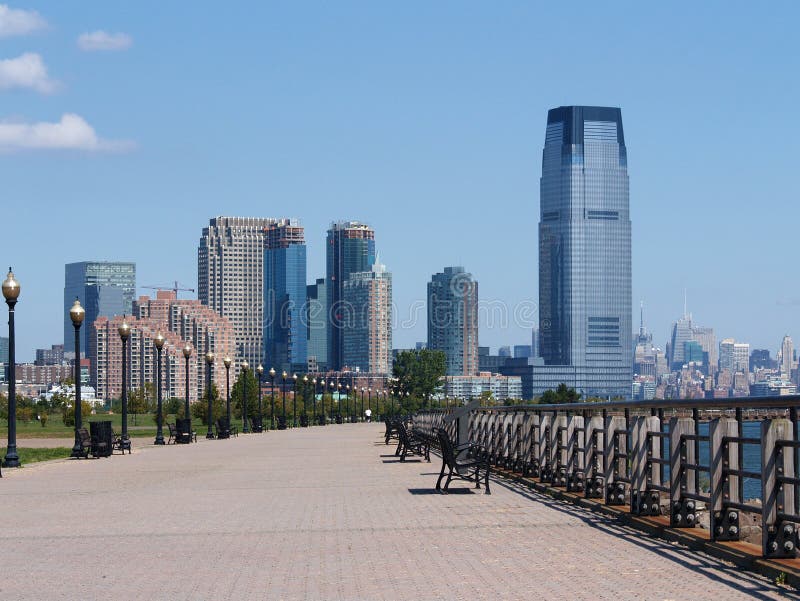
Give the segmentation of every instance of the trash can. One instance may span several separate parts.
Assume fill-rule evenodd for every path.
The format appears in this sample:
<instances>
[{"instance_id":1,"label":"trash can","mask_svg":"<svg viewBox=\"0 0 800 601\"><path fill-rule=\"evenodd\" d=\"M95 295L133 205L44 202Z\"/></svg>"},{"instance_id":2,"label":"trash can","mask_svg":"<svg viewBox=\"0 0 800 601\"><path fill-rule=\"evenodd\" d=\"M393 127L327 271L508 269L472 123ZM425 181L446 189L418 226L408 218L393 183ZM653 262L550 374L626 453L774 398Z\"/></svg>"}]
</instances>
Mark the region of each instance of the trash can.
<instances>
[{"instance_id":1,"label":"trash can","mask_svg":"<svg viewBox=\"0 0 800 601\"><path fill-rule=\"evenodd\" d=\"M341 414L337 414L336 417L336 423L338 424L342 424L343 422L343 418Z\"/></svg>"},{"instance_id":2,"label":"trash can","mask_svg":"<svg viewBox=\"0 0 800 601\"><path fill-rule=\"evenodd\" d=\"M318 417L317 415L318 425L323 426L325 426L327 422L325 415L319 415Z\"/></svg>"},{"instance_id":3,"label":"trash can","mask_svg":"<svg viewBox=\"0 0 800 601\"><path fill-rule=\"evenodd\" d=\"M112 432L112 421L93 421L89 423L90 428L91 446L91 454L95 457L107 457L111 456L113 439Z\"/></svg>"},{"instance_id":4,"label":"trash can","mask_svg":"<svg viewBox=\"0 0 800 601\"><path fill-rule=\"evenodd\" d=\"M307 414L301 414L300 419L300 426L303 427L308 427L309 425L309 419Z\"/></svg>"},{"instance_id":5,"label":"trash can","mask_svg":"<svg viewBox=\"0 0 800 601\"><path fill-rule=\"evenodd\" d=\"M278 418L278 422L277 429L279 430L283 430L287 429L287 422L285 416L279 416Z\"/></svg>"},{"instance_id":6,"label":"trash can","mask_svg":"<svg viewBox=\"0 0 800 601\"><path fill-rule=\"evenodd\" d=\"M192 441L191 436L191 418L181 418L176 420L176 443L189 443Z\"/></svg>"}]
</instances>

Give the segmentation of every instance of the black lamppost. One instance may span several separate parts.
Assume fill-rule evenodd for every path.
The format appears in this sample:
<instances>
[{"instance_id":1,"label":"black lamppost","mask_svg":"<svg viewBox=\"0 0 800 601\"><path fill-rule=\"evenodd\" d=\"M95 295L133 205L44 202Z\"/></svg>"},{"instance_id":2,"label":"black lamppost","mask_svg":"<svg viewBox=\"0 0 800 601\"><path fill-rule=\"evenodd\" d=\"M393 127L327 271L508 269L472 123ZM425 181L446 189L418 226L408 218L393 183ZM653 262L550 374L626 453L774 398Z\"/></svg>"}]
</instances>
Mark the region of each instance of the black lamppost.
<instances>
[{"instance_id":1,"label":"black lamppost","mask_svg":"<svg viewBox=\"0 0 800 601\"><path fill-rule=\"evenodd\" d=\"M284 370L282 373L282 413L283 426L285 430L286 427L286 397L285 399L287 373Z\"/></svg>"},{"instance_id":2,"label":"black lamppost","mask_svg":"<svg viewBox=\"0 0 800 601\"><path fill-rule=\"evenodd\" d=\"M274 368L270 368L269 373L271 384L271 429L275 429L275 420L274 418L275 402L274 381L276 373Z\"/></svg>"},{"instance_id":3,"label":"black lamppost","mask_svg":"<svg viewBox=\"0 0 800 601\"><path fill-rule=\"evenodd\" d=\"M349 384L345 384L346 396L346 403L345 414L351 423L352 421L352 412L353 414L352 405L352 400L350 394L351 388Z\"/></svg>"},{"instance_id":4,"label":"black lamppost","mask_svg":"<svg viewBox=\"0 0 800 601\"><path fill-rule=\"evenodd\" d=\"M123 441L128 440L128 408L127 389L128 385L127 372L127 351L128 341L130 334L130 327L124 319L118 328L118 332L120 336L122 345L122 390L121 394L122 426L122 432L121 436Z\"/></svg>"},{"instance_id":5,"label":"black lamppost","mask_svg":"<svg viewBox=\"0 0 800 601\"><path fill-rule=\"evenodd\" d=\"M74 458L79 458L83 456L79 431L82 427L81 414L81 388L80 345L80 329L85 316L85 312L77 297L69 313L75 331L75 357L74 361L75 407L74 411L75 425L75 442L70 456Z\"/></svg>"},{"instance_id":6,"label":"black lamppost","mask_svg":"<svg viewBox=\"0 0 800 601\"><path fill-rule=\"evenodd\" d=\"M337 382L336 386L337 390L337 416L341 416L341 392L342 386L341 382ZM342 422L344 422L344 419L342 419ZM346 413L346 408L345 411Z\"/></svg>"},{"instance_id":7,"label":"black lamppost","mask_svg":"<svg viewBox=\"0 0 800 601\"><path fill-rule=\"evenodd\" d=\"M304 382L303 391L303 414L306 420L306 424L308 427L307 404L307 390L308 378L306 373L303 378L303 384Z\"/></svg>"},{"instance_id":8,"label":"black lamppost","mask_svg":"<svg viewBox=\"0 0 800 601\"><path fill-rule=\"evenodd\" d=\"M331 402L330 403L330 420L332 424L335 420L334 414L333 399L333 391L335 384L333 380L329 378L328 385L330 389ZM324 388L323 391L324 394Z\"/></svg>"},{"instance_id":9,"label":"black lamppost","mask_svg":"<svg viewBox=\"0 0 800 601\"><path fill-rule=\"evenodd\" d=\"M317 384L317 380L315 376L313 379L312 377L313 395L313 417L312 422L317 421L316 410L316 404Z\"/></svg>"},{"instance_id":10,"label":"black lamppost","mask_svg":"<svg viewBox=\"0 0 800 601\"><path fill-rule=\"evenodd\" d=\"M367 389L368 395L368 410L369 408L371 414L371 396L372 390L373 389L369 388ZM362 401L361 412L363 416L364 414L364 408L363 403L364 399L362 394ZM377 389L376 392L377 394Z\"/></svg>"},{"instance_id":11,"label":"black lamppost","mask_svg":"<svg viewBox=\"0 0 800 601\"><path fill-rule=\"evenodd\" d=\"M157 350L157 433L153 444L160 445L165 445L163 434L163 421L162 388L162 350L165 339L161 333L158 333L154 339L154 344Z\"/></svg>"},{"instance_id":12,"label":"black lamppost","mask_svg":"<svg viewBox=\"0 0 800 601\"><path fill-rule=\"evenodd\" d=\"M293 389L292 393L293 401L293 427L297 427L297 413L296 415L297 407L296 389L298 377L296 373L292 375L293 383Z\"/></svg>"},{"instance_id":13,"label":"black lamppost","mask_svg":"<svg viewBox=\"0 0 800 601\"><path fill-rule=\"evenodd\" d=\"M223 363L225 367L226 371L226 416L229 429L230 427L232 418L231 414L230 391L229 373L232 360L228 355L223 358Z\"/></svg>"},{"instance_id":14,"label":"black lamppost","mask_svg":"<svg viewBox=\"0 0 800 601\"><path fill-rule=\"evenodd\" d=\"M241 371L243 379L243 392L242 405L243 433L250 433L248 418L247 403L247 373L249 368L249 364L246 360L241 362Z\"/></svg>"},{"instance_id":15,"label":"black lamppost","mask_svg":"<svg viewBox=\"0 0 800 601\"><path fill-rule=\"evenodd\" d=\"M8 438L7 451L3 463L4 467L20 467L16 441L16 401L15 386L16 382L15 367L15 326L14 322L15 308L20 291L20 286L10 267L6 280L2 284L2 292L9 309L9 319L8 324L9 328L8 373Z\"/></svg>"},{"instance_id":16,"label":"black lamppost","mask_svg":"<svg viewBox=\"0 0 800 601\"><path fill-rule=\"evenodd\" d=\"M324 401L324 397L326 388L326 384L324 379L320 378L319 382L321 391L321 409L320 413L321 413L323 419L321 421L323 425L327 425L327 415L325 411Z\"/></svg>"},{"instance_id":17,"label":"black lamppost","mask_svg":"<svg viewBox=\"0 0 800 601\"><path fill-rule=\"evenodd\" d=\"M208 426L206 436L207 439L213 439L214 435L212 429L213 414L212 397L212 368L214 361L214 352L208 351L205 355L205 359L207 367L207 398L208 402L207 413L207 422Z\"/></svg>"},{"instance_id":18,"label":"black lamppost","mask_svg":"<svg viewBox=\"0 0 800 601\"><path fill-rule=\"evenodd\" d=\"M184 408L185 412L184 419L191 419L190 414L189 396L190 388L190 378L189 363L192 352L192 347L188 342L183 349L183 355L185 359L185 404ZM191 424L188 430L191 434Z\"/></svg>"},{"instance_id":19,"label":"black lamppost","mask_svg":"<svg viewBox=\"0 0 800 601\"><path fill-rule=\"evenodd\" d=\"M262 385L264 368L260 363L256 369L258 376L258 396L259 418L259 425L261 426L261 430L263 433L263 416L262 393Z\"/></svg>"}]
</instances>

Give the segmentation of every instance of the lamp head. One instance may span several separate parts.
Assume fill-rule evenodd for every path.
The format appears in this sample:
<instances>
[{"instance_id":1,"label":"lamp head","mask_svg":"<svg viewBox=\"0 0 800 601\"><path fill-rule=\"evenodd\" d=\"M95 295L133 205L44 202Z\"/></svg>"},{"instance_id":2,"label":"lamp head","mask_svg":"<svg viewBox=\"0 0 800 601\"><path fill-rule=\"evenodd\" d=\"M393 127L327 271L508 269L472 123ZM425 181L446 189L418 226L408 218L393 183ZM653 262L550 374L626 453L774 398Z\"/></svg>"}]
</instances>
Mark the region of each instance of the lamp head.
<instances>
[{"instance_id":1,"label":"lamp head","mask_svg":"<svg viewBox=\"0 0 800 601\"><path fill-rule=\"evenodd\" d=\"M80 301L76 298L69 312L72 322L75 327L80 327L85 317L85 311L81 305ZM5 294L5 287L4 292Z\"/></svg>"},{"instance_id":2,"label":"lamp head","mask_svg":"<svg viewBox=\"0 0 800 601\"><path fill-rule=\"evenodd\" d=\"M159 331L153 341L155 346L160 351L163 347L165 340L164 336L163 336Z\"/></svg>"},{"instance_id":3,"label":"lamp head","mask_svg":"<svg viewBox=\"0 0 800 601\"><path fill-rule=\"evenodd\" d=\"M184 346L183 351L183 356L187 359L191 358L192 353L192 349L191 345L188 343Z\"/></svg>"},{"instance_id":4,"label":"lamp head","mask_svg":"<svg viewBox=\"0 0 800 601\"><path fill-rule=\"evenodd\" d=\"M263 375L264 369L262 365L260 364L259 364L256 369L256 370L259 375L259 377Z\"/></svg>"},{"instance_id":5,"label":"lamp head","mask_svg":"<svg viewBox=\"0 0 800 601\"><path fill-rule=\"evenodd\" d=\"M242 361L241 366L242 371L246 372L247 371L249 370L249 363L245 360L246 361Z\"/></svg>"},{"instance_id":6,"label":"lamp head","mask_svg":"<svg viewBox=\"0 0 800 601\"><path fill-rule=\"evenodd\" d=\"M286 380L287 376L287 374L285 370L284 372L283 370L282 375L283 380Z\"/></svg>"},{"instance_id":7,"label":"lamp head","mask_svg":"<svg viewBox=\"0 0 800 601\"><path fill-rule=\"evenodd\" d=\"M232 361L230 357L229 356L225 356L223 359L223 363L226 368L226 369L230 367Z\"/></svg>"},{"instance_id":8,"label":"lamp head","mask_svg":"<svg viewBox=\"0 0 800 601\"><path fill-rule=\"evenodd\" d=\"M210 365L214 363L214 353L210 351L208 351L205 355L205 360L208 365Z\"/></svg>"},{"instance_id":9,"label":"lamp head","mask_svg":"<svg viewBox=\"0 0 800 601\"><path fill-rule=\"evenodd\" d=\"M304 375L303 380L304 383L307 383L308 382L308 378L307 375Z\"/></svg>"},{"instance_id":10,"label":"lamp head","mask_svg":"<svg viewBox=\"0 0 800 601\"><path fill-rule=\"evenodd\" d=\"M122 340L125 341L127 340L130 334L131 329L128 323L123 319L122 323L118 326L118 332Z\"/></svg>"},{"instance_id":11,"label":"lamp head","mask_svg":"<svg viewBox=\"0 0 800 601\"><path fill-rule=\"evenodd\" d=\"M10 266L7 277L2 284L2 291L3 295L7 301L16 301L20 293L20 286L18 281L16 279Z\"/></svg>"},{"instance_id":12,"label":"lamp head","mask_svg":"<svg viewBox=\"0 0 800 601\"><path fill-rule=\"evenodd\" d=\"M276 373L275 369L271 367L269 371L269 374L271 378L275 378L273 377L277 374Z\"/></svg>"}]
</instances>

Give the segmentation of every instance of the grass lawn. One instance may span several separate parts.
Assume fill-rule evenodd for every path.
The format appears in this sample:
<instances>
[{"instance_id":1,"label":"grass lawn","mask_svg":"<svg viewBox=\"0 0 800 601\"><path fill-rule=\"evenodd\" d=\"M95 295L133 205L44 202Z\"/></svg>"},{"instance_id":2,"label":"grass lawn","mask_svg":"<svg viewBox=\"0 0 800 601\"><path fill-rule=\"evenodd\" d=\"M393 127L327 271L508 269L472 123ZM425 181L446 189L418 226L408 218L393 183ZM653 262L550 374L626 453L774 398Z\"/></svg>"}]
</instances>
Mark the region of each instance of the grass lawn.
<instances>
[{"instance_id":1,"label":"grass lawn","mask_svg":"<svg viewBox=\"0 0 800 601\"><path fill-rule=\"evenodd\" d=\"M17 435L18 439L31 438L70 438L74 436L74 428L64 425L60 414L52 414L43 428L38 421L17 422ZM129 434L132 438L143 437L155 437L156 427L152 415L131 415L128 420L128 428ZM87 419L83 419L83 423L94 421L101 421L112 420L112 426L117 433L121 432L121 414L98 414L90 415ZM6 420L0 420L0 439L7 438L8 429ZM166 423L175 421L175 415L169 415L164 417L164 433L168 432ZM200 420L192 420L196 430L200 427Z\"/></svg>"},{"instance_id":2,"label":"grass lawn","mask_svg":"<svg viewBox=\"0 0 800 601\"><path fill-rule=\"evenodd\" d=\"M48 460L65 458L69 457L71 453L71 448L64 447L46 448L21 448L17 447L17 452L22 465ZM2 456L5 456L7 450L4 446L2 449Z\"/></svg>"}]
</instances>

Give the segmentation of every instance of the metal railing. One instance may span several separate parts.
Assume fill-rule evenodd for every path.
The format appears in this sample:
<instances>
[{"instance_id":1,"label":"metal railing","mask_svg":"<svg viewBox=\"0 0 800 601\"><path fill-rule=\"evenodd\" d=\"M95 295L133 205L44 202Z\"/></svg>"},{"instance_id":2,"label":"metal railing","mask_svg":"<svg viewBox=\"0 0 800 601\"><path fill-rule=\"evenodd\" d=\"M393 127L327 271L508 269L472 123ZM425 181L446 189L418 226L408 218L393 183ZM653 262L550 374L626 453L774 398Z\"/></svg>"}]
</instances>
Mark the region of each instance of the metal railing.
<instances>
[{"instance_id":1,"label":"metal railing","mask_svg":"<svg viewBox=\"0 0 800 601\"><path fill-rule=\"evenodd\" d=\"M708 509L711 539L715 541L736 541L741 538L740 511L761 516L763 556L770 558L794 558L797 554L800 511L800 442L798 418L800 395L775 397L681 400L623 401L479 408L469 414L468 441L486 447L492 464L572 493L599 500L608 505L627 506L630 512L644 517L668 514L672 528L696 528L701 502ZM454 424L444 419L453 409L419 411L414 417L414 427L431 435L434 428L443 427L455 438Z\"/></svg>"}]
</instances>

